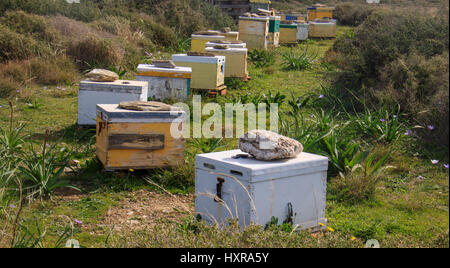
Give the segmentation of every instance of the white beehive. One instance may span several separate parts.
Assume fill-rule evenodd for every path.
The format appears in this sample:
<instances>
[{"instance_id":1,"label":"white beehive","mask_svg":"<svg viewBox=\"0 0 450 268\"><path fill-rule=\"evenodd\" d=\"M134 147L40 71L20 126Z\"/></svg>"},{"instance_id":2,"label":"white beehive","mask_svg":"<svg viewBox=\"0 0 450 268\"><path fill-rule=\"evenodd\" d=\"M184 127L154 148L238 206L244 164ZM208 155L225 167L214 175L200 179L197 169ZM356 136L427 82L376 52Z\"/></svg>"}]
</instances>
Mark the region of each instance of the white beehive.
<instances>
[{"instance_id":1,"label":"white beehive","mask_svg":"<svg viewBox=\"0 0 450 268\"><path fill-rule=\"evenodd\" d=\"M297 23L297 32L296 39L299 41L303 41L308 39L309 28L309 24L307 23Z\"/></svg>"},{"instance_id":2,"label":"white beehive","mask_svg":"<svg viewBox=\"0 0 450 268\"><path fill-rule=\"evenodd\" d=\"M228 151L196 155L196 169L195 190L196 194L195 207L197 213L210 224L224 224L229 219L237 219L240 226L245 227L251 224L267 225L273 217L277 218L279 225L290 218L293 226L298 225L299 229L320 228L321 224L326 225L325 211L326 201L326 188L328 161L326 157L306 153L302 153L293 159L270 161L260 161L250 158L234 158L234 156L244 153L240 150Z\"/></svg>"},{"instance_id":3,"label":"white beehive","mask_svg":"<svg viewBox=\"0 0 450 268\"><path fill-rule=\"evenodd\" d=\"M171 99L180 100L186 100L190 93L190 88L192 73L192 68L188 67L162 68L147 64L138 64L137 71L136 80L141 81L148 81L148 97L157 100Z\"/></svg>"},{"instance_id":4,"label":"white beehive","mask_svg":"<svg viewBox=\"0 0 450 268\"><path fill-rule=\"evenodd\" d=\"M115 104L124 101L147 101L148 82L139 81L117 80L113 82L105 82L81 81L79 86L78 103L78 125L96 125L96 104Z\"/></svg>"}]
</instances>

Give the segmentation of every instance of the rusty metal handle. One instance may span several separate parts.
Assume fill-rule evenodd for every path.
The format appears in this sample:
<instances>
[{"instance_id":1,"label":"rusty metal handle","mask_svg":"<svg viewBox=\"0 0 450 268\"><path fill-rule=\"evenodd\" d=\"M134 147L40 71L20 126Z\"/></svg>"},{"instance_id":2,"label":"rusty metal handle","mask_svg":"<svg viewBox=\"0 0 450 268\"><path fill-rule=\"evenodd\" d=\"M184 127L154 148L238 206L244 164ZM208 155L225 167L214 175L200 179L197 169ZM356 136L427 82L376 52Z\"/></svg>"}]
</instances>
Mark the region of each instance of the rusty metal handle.
<instances>
[{"instance_id":1,"label":"rusty metal handle","mask_svg":"<svg viewBox=\"0 0 450 268\"><path fill-rule=\"evenodd\" d=\"M216 186L216 198L213 200L216 202L218 202L222 201L222 192L223 184L225 181L225 179L224 178L218 177L217 180L218 182Z\"/></svg>"}]
</instances>

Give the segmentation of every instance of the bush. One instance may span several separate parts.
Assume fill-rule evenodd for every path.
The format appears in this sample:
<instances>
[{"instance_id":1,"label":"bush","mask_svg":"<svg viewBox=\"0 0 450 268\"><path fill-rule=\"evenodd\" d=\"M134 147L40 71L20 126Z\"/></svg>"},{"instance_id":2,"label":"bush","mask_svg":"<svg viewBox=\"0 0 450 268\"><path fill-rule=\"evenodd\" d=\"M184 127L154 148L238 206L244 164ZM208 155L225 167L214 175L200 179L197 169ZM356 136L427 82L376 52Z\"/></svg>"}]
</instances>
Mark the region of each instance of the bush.
<instances>
[{"instance_id":1,"label":"bush","mask_svg":"<svg viewBox=\"0 0 450 268\"><path fill-rule=\"evenodd\" d=\"M8 11L4 16L0 18L0 23L1 23L7 26L12 30L18 33L26 35L30 35L34 38L40 40L50 42L54 42L58 39L58 35L55 28L43 17L26 13L22 11Z\"/></svg>"},{"instance_id":2,"label":"bush","mask_svg":"<svg viewBox=\"0 0 450 268\"><path fill-rule=\"evenodd\" d=\"M122 57L118 50L118 48L109 41L92 36L90 36L74 44L70 44L67 50L67 54L71 56L77 63L79 67L83 70L97 68L109 68L110 66L114 66L119 65Z\"/></svg>"},{"instance_id":3,"label":"bush","mask_svg":"<svg viewBox=\"0 0 450 268\"><path fill-rule=\"evenodd\" d=\"M11 30L7 27L1 24L0 25L0 63L6 62L10 60L21 60L30 58L34 56L39 56L44 55L49 53L48 48L37 42L32 38L22 34L16 32Z\"/></svg>"},{"instance_id":4,"label":"bush","mask_svg":"<svg viewBox=\"0 0 450 268\"><path fill-rule=\"evenodd\" d=\"M283 64L286 70L306 70L311 68L314 61L317 57L317 54L311 54L306 47L305 49L301 51L298 53L296 53L291 50L290 52L282 54L283 60Z\"/></svg>"},{"instance_id":5,"label":"bush","mask_svg":"<svg viewBox=\"0 0 450 268\"><path fill-rule=\"evenodd\" d=\"M430 136L428 132L425 139L439 145L448 145L448 114L449 108L447 98L449 89L448 74L448 50L449 26L447 17L432 17L404 12L374 11L365 22L356 29L353 34L339 37L328 54L328 59L339 69L330 75L334 89L334 95L346 96L347 100L354 100L355 96L363 100L359 103L365 103L375 107L400 104L402 111L410 115L410 119L416 120L422 125L432 124L440 127ZM359 109L365 108L360 104ZM428 113L418 113L424 111Z\"/></svg>"},{"instance_id":6,"label":"bush","mask_svg":"<svg viewBox=\"0 0 450 268\"><path fill-rule=\"evenodd\" d=\"M64 56L56 56L58 57L38 58L34 58L30 60L16 61L12 61L6 64L0 65L0 71L4 77L3 81L8 85L7 81L15 81L15 83L19 82L23 84L32 82L43 85L49 85L70 84L76 81L78 77L78 72L75 66L70 59Z\"/></svg>"},{"instance_id":7,"label":"bush","mask_svg":"<svg viewBox=\"0 0 450 268\"><path fill-rule=\"evenodd\" d=\"M357 26L364 22L376 8L372 5L354 3L348 2L344 2L346 3L341 3L337 4L333 13L333 17L342 25Z\"/></svg>"}]
</instances>

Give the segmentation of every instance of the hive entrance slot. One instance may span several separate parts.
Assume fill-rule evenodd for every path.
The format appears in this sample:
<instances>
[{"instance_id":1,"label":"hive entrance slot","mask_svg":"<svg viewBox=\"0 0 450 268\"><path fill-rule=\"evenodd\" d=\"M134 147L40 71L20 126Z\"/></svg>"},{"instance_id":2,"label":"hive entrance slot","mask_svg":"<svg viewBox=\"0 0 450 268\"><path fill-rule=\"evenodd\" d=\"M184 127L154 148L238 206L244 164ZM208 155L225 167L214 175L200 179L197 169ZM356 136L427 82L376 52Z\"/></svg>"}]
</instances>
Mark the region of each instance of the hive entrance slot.
<instances>
[{"instance_id":1,"label":"hive entrance slot","mask_svg":"<svg viewBox=\"0 0 450 268\"><path fill-rule=\"evenodd\" d=\"M239 171L234 170L230 170L230 173L234 175L243 176L243 173Z\"/></svg>"}]
</instances>

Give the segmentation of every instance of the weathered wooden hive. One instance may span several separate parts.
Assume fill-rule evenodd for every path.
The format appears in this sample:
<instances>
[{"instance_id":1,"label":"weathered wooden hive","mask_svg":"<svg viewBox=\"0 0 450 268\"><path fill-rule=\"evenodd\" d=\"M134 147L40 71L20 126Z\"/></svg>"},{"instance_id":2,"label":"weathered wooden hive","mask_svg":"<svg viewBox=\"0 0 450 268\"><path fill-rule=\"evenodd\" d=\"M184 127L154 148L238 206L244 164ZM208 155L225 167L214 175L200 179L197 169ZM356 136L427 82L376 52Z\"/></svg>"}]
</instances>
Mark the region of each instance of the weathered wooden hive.
<instances>
[{"instance_id":1,"label":"weathered wooden hive","mask_svg":"<svg viewBox=\"0 0 450 268\"><path fill-rule=\"evenodd\" d=\"M268 46L271 47L278 47L279 45L280 31L280 27L281 17L279 16L270 16L269 19L269 25L268 42Z\"/></svg>"},{"instance_id":2,"label":"weathered wooden hive","mask_svg":"<svg viewBox=\"0 0 450 268\"><path fill-rule=\"evenodd\" d=\"M225 77L236 77L246 79L248 76L247 64L248 52L248 48L229 48L225 49L213 48L207 47L205 51L212 53L217 56L225 56Z\"/></svg>"},{"instance_id":3,"label":"weathered wooden hive","mask_svg":"<svg viewBox=\"0 0 450 268\"><path fill-rule=\"evenodd\" d=\"M226 40L225 36L221 35L217 31L217 34L206 35L194 34L191 35L191 48L190 50L194 52L204 52L205 46L205 44L209 42L209 41L218 40Z\"/></svg>"},{"instance_id":4,"label":"weathered wooden hive","mask_svg":"<svg viewBox=\"0 0 450 268\"><path fill-rule=\"evenodd\" d=\"M186 67L162 68L147 64L138 64L137 71L136 80L141 81L148 81L148 97L157 100L171 99L180 100L185 100L189 97L192 74L192 68Z\"/></svg>"},{"instance_id":5,"label":"weathered wooden hive","mask_svg":"<svg viewBox=\"0 0 450 268\"><path fill-rule=\"evenodd\" d=\"M327 20L321 21L317 20L315 21L310 21L309 24L309 37L312 38L335 38L336 36L336 21L334 20Z\"/></svg>"},{"instance_id":6,"label":"weathered wooden hive","mask_svg":"<svg viewBox=\"0 0 450 268\"><path fill-rule=\"evenodd\" d=\"M224 85L225 65L225 56L189 56L186 54L176 54L172 55L173 62L178 66L191 67L192 71L191 88L195 89L199 89L212 90Z\"/></svg>"},{"instance_id":7,"label":"weathered wooden hive","mask_svg":"<svg viewBox=\"0 0 450 268\"><path fill-rule=\"evenodd\" d=\"M297 25L295 24L281 24L280 27L280 43L283 44L292 44L297 42Z\"/></svg>"},{"instance_id":8,"label":"weathered wooden hive","mask_svg":"<svg viewBox=\"0 0 450 268\"><path fill-rule=\"evenodd\" d=\"M307 8L307 21L313 21L317 19L328 18L333 18L333 15L334 7L328 7L323 5L317 4L318 5L314 5L311 7Z\"/></svg>"},{"instance_id":9,"label":"weathered wooden hive","mask_svg":"<svg viewBox=\"0 0 450 268\"><path fill-rule=\"evenodd\" d=\"M96 125L96 104L111 104L118 103L122 101L146 101L148 92L148 83L141 81L118 80L111 82L81 81L79 85L78 100L78 125Z\"/></svg>"},{"instance_id":10,"label":"weathered wooden hive","mask_svg":"<svg viewBox=\"0 0 450 268\"><path fill-rule=\"evenodd\" d=\"M185 120L185 113L182 111L172 111L168 109L160 111L148 111L130 110L119 108L119 104L99 104L97 107L97 126L96 143L97 155L106 170L147 169L181 165L184 161L184 138L174 138L171 133L171 124L175 121Z\"/></svg>"},{"instance_id":11,"label":"weathered wooden hive","mask_svg":"<svg viewBox=\"0 0 450 268\"><path fill-rule=\"evenodd\" d=\"M243 228L252 224L267 225L274 216L281 223L285 221L289 222L294 226L299 225L299 229L314 228L321 228L321 224L326 225L325 211L326 203L326 190L328 161L326 157L305 153L298 154L297 158L271 161L261 161L250 158L236 158L235 156L242 154L241 150L226 151L206 154L200 154L196 156L195 201L195 211L209 224L225 224L230 219L237 219L239 224Z\"/></svg>"},{"instance_id":12,"label":"weathered wooden hive","mask_svg":"<svg viewBox=\"0 0 450 268\"><path fill-rule=\"evenodd\" d=\"M247 45L247 49L267 49L268 45L269 21L269 17L245 17L241 16L239 19L239 30L240 40L244 41Z\"/></svg>"}]
</instances>

